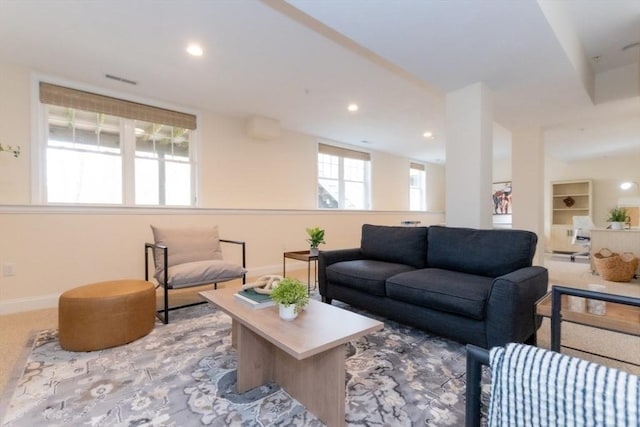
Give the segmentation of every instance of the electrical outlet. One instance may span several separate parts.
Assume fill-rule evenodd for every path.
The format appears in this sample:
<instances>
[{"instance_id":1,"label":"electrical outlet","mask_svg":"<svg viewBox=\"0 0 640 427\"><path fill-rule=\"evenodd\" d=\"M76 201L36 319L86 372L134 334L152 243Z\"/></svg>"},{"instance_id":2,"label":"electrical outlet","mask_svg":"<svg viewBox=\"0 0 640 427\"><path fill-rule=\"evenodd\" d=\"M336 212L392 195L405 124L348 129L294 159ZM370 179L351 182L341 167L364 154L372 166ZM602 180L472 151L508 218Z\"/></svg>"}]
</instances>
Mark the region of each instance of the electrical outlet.
<instances>
[{"instance_id":1,"label":"electrical outlet","mask_svg":"<svg viewBox=\"0 0 640 427\"><path fill-rule=\"evenodd\" d=\"M15 276L16 272L16 264L12 262L8 262L3 264L3 276L7 277L11 276Z\"/></svg>"}]
</instances>

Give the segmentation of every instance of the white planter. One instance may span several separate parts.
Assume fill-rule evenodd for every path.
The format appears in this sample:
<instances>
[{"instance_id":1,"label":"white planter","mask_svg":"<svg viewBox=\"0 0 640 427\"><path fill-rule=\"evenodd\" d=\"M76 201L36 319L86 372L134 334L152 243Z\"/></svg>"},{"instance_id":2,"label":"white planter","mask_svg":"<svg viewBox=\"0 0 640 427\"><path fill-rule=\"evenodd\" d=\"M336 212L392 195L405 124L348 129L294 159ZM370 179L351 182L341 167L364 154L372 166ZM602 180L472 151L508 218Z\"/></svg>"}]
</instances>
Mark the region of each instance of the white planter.
<instances>
[{"instance_id":1,"label":"white planter","mask_svg":"<svg viewBox=\"0 0 640 427\"><path fill-rule=\"evenodd\" d=\"M319 252L319 248L310 248L310 256L318 256Z\"/></svg>"},{"instance_id":2,"label":"white planter","mask_svg":"<svg viewBox=\"0 0 640 427\"><path fill-rule=\"evenodd\" d=\"M298 314L295 310L295 304L291 304L287 305L283 304L279 304L279 312L280 318L287 321L292 320L296 318Z\"/></svg>"},{"instance_id":3,"label":"white planter","mask_svg":"<svg viewBox=\"0 0 640 427\"><path fill-rule=\"evenodd\" d=\"M624 228L625 223L623 222L611 222L611 229L614 230L623 230Z\"/></svg>"}]
</instances>

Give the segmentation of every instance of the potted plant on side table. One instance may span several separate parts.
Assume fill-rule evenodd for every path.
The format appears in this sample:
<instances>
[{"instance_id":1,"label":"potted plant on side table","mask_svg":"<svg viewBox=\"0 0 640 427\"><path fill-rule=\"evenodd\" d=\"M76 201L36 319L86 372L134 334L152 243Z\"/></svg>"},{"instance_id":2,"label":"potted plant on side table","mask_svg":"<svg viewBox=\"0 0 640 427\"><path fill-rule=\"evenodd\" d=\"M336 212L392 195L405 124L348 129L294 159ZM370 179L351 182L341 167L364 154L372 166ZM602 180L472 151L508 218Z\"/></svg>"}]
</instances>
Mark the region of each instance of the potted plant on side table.
<instances>
[{"instance_id":1,"label":"potted plant on side table","mask_svg":"<svg viewBox=\"0 0 640 427\"><path fill-rule=\"evenodd\" d=\"M626 220L627 216L626 209L622 207L616 207L609 210L609 217L607 221L611 223L611 229L616 230L620 230L624 229L624 224Z\"/></svg>"},{"instance_id":2,"label":"potted plant on side table","mask_svg":"<svg viewBox=\"0 0 640 427\"><path fill-rule=\"evenodd\" d=\"M292 320L296 318L300 310L301 310L309 303L309 298L306 287L299 279L285 278L271 291L271 298L278 304L280 317L284 320Z\"/></svg>"},{"instance_id":3,"label":"potted plant on side table","mask_svg":"<svg viewBox=\"0 0 640 427\"><path fill-rule=\"evenodd\" d=\"M325 232L326 231L318 227L308 228L307 227L306 231L309 237L310 238L306 240L310 243L310 256L317 256L319 251L318 248L319 244L323 244L326 243L324 239Z\"/></svg>"}]
</instances>

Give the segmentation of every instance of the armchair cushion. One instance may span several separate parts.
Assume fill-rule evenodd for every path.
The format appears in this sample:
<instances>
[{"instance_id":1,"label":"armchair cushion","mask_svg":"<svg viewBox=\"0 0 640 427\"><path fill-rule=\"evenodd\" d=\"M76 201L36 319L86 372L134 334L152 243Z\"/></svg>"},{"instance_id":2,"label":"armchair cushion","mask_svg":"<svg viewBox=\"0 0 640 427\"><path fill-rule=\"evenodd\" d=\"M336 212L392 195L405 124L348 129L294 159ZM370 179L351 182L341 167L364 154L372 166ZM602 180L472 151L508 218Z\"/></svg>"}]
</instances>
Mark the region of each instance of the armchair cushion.
<instances>
[{"instance_id":1,"label":"armchair cushion","mask_svg":"<svg viewBox=\"0 0 640 427\"><path fill-rule=\"evenodd\" d=\"M248 271L241 266L224 260L209 260L201 261L189 262L177 265L170 266L168 270L168 280L167 287L172 288L189 287L204 284L224 282L242 277ZM155 277L160 281L160 276Z\"/></svg>"},{"instance_id":2,"label":"armchair cushion","mask_svg":"<svg viewBox=\"0 0 640 427\"><path fill-rule=\"evenodd\" d=\"M188 227L181 228L159 227L151 225L154 238L155 244L160 245L165 245L168 249L168 266L170 267L186 263L197 261L223 260L219 239L218 226L200 227ZM156 279L163 272L163 251L158 250L154 250L155 272Z\"/></svg>"}]
</instances>

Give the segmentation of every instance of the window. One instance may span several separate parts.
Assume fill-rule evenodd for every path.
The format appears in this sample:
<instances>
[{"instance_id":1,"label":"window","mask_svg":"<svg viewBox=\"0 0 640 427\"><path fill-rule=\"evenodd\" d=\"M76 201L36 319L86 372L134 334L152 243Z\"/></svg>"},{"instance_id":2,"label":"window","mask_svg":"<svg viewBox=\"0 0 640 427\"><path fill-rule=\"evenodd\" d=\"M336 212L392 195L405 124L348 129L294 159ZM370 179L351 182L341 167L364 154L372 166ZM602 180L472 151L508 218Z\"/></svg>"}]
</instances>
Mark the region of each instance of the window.
<instances>
[{"instance_id":1,"label":"window","mask_svg":"<svg viewBox=\"0 0 640 427\"><path fill-rule=\"evenodd\" d=\"M135 128L136 147L135 154L135 203L151 205L190 205L191 166L189 156L189 143L190 131L186 129L140 121L136 121Z\"/></svg>"},{"instance_id":2,"label":"window","mask_svg":"<svg viewBox=\"0 0 640 427\"><path fill-rule=\"evenodd\" d=\"M318 162L318 208L369 209L369 178L370 154L366 153L327 145L319 143Z\"/></svg>"},{"instance_id":3,"label":"window","mask_svg":"<svg viewBox=\"0 0 640 427\"><path fill-rule=\"evenodd\" d=\"M40 99L46 125L46 143L43 165L45 171L43 179L45 201L51 203L81 203L189 206L194 204L194 162L191 148L195 125L194 116L40 82Z\"/></svg>"},{"instance_id":4,"label":"window","mask_svg":"<svg viewBox=\"0 0 640 427\"><path fill-rule=\"evenodd\" d=\"M410 183L410 200L409 207L411 211L422 211L426 209L425 178L425 169L424 165L415 163L410 163L409 173Z\"/></svg>"}]
</instances>

